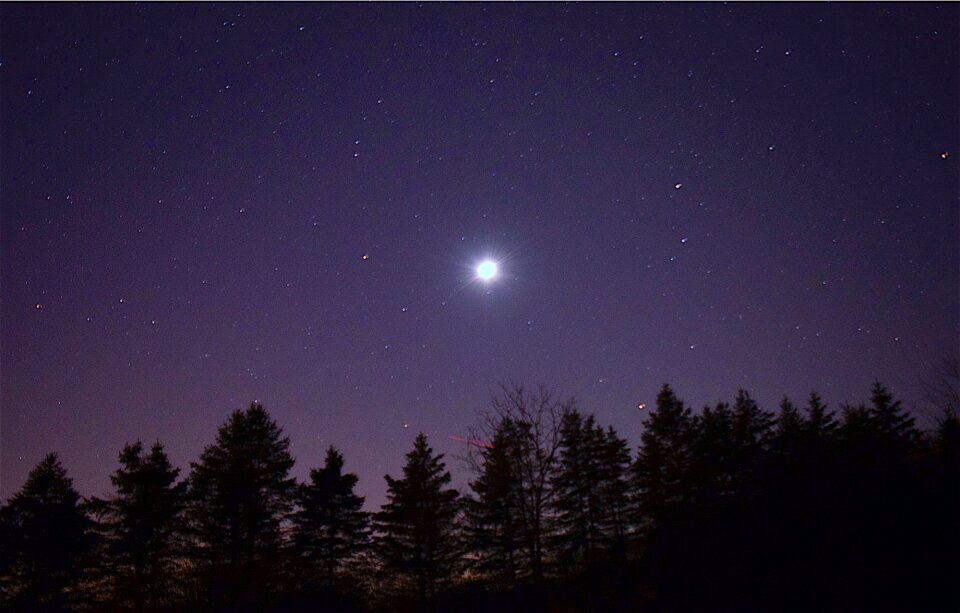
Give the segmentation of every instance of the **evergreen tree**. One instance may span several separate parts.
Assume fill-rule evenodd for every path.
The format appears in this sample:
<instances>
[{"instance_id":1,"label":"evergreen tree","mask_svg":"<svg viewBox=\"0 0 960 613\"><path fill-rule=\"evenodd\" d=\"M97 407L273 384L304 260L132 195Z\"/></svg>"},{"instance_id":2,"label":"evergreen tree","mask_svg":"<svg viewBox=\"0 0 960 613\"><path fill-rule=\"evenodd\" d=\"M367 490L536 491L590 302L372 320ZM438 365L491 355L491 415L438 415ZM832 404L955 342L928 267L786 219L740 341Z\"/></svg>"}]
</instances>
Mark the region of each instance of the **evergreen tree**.
<instances>
[{"instance_id":1,"label":"evergreen tree","mask_svg":"<svg viewBox=\"0 0 960 613\"><path fill-rule=\"evenodd\" d=\"M842 420L838 428L838 435L847 445L854 444L858 444L868 437L872 426L870 413L868 408L862 403L855 405L846 403L841 406Z\"/></svg>"},{"instance_id":2,"label":"evergreen tree","mask_svg":"<svg viewBox=\"0 0 960 613\"><path fill-rule=\"evenodd\" d=\"M561 431L560 457L552 483L556 533L554 540L560 560L588 565L615 552L622 554L625 544L629 487L628 475L630 458L626 444L611 427L607 432L596 423L593 414L584 418L577 410L571 410L563 416Z\"/></svg>"},{"instance_id":3,"label":"evergreen tree","mask_svg":"<svg viewBox=\"0 0 960 613\"><path fill-rule=\"evenodd\" d=\"M817 439L831 437L834 433L838 425L832 412L827 412L827 405L823 403L821 397L815 392L811 392L808 402L807 413L807 417L805 423L807 432L812 438Z\"/></svg>"},{"instance_id":4,"label":"evergreen tree","mask_svg":"<svg viewBox=\"0 0 960 613\"><path fill-rule=\"evenodd\" d=\"M633 483L636 497L635 520L640 529L650 530L657 523L666 520L684 500L688 493L688 483L684 480L688 472L693 451L695 425L689 408L677 397L669 386L665 384L657 396L656 409L647 416L641 438L641 445L633 466Z\"/></svg>"},{"instance_id":5,"label":"evergreen tree","mask_svg":"<svg viewBox=\"0 0 960 613\"><path fill-rule=\"evenodd\" d=\"M724 402L719 402L713 407L706 406L694 423L694 441L692 445L692 460L690 464L690 485L693 500L702 508L712 507L722 499L733 495L735 491L735 467L736 447L733 435L734 416L730 405Z\"/></svg>"},{"instance_id":6,"label":"evergreen tree","mask_svg":"<svg viewBox=\"0 0 960 613\"><path fill-rule=\"evenodd\" d=\"M524 576L523 553L523 519L521 507L521 475L516 456L519 442L516 424L511 419L502 419L499 424L489 447L483 450L479 477L469 484L475 497L466 501L466 516L469 524L472 548L477 557L476 569L501 587L513 588Z\"/></svg>"},{"instance_id":7,"label":"evergreen tree","mask_svg":"<svg viewBox=\"0 0 960 613\"><path fill-rule=\"evenodd\" d=\"M627 441L619 436L611 425L604 434L601 450L601 460L600 467L601 475L599 496L601 507L604 511L602 515L602 530L607 546L616 557L624 556L629 525L630 475L631 457Z\"/></svg>"},{"instance_id":8,"label":"evergreen tree","mask_svg":"<svg viewBox=\"0 0 960 613\"><path fill-rule=\"evenodd\" d=\"M802 415L788 397L784 396L780 404L780 410L775 423L774 447L781 456L788 456L791 460L795 460L798 452L803 443L803 437L805 425Z\"/></svg>"},{"instance_id":9,"label":"evergreen tree","mask_svg":"<svg viewBox=\"0 0 960 613\"><path fill-rule=\"evenodd\" d=\"M782 437L786 435L791 436L796 434L803 428L803 419L799 411L786 395L784 396L779 406L780 411L777 417L775 426L777 431L777 435Z\"/></svg>"},{"instance_id":10,"label":"evergreen tree","mask_svg":"<svg viewBox=\"0 0 960 613\"><path fill-rule=\"evenodd\" d=\"M498 422L508 418L513 423L514 443L510 456L519 473L519 505L523 527L523 538L529 574L534 583L542 583L544 576L543 566L548 519L553 493L550 483L558 457L560 444L560 427L564 414L572 410L575 405L573 398L563 401L556 401L551 392L541 385L535 393L530 393L522 385L502 386L502 394L492 399L493 415Z\"/></svg>"},{"instance_id":11,"label":"evergreen tree","mask_svg":"<svg viewBox=\"0 0 960 613\"><path fill-rule=\"evenodd\" d=\"M431 601L451 578L461 551L458 545L457 523L458 515L458 493L446 487L452 479L442 460L443 454L434 455L424 434L420 432L415 441L413 450L407 454L402 479L395 479L385 474L388 490L386 503L376 515L376 525L380 536L379 543L385 570L398 576L403 587L410 588L420 602Z\"/></svg>"},{"instance_id":12,"label":"evergreen tree","mask_svg":"<svg viewBox=\"0 0 960 613\"><path fill-rule=\"evenodd\" d=\"M320 572L322 584L327 588L333 588L337 582L337 576L342 573L347 565L368 543L369 531L369 516L362 509L364 499L353 492L359 479L352 473L343 473L344 459L341 453L331 446L327 451L323 468L310 470L310 482L300 486L298 494L299 507L294 517L294 543L299 557Z\"/></svg>"},{"instance_id":13,"label":"evergreen tree","mask_svg":"<svg viewBox=\"0 0 960 613\"><path fill-rule=\"evenodd\" d=\"M110 570L115 586L114 605L139 611L164 609L169 605L168 596L173 590L174 566L180 547L180 536L182 532L182 514L186 483L175 483L180 470L171 465L161 443L155 443L146 455L142 443L138 442L125 445L119 455L121 466L110 478L116 493L109 501L98 501L104 517L101 528L106 532Z\"/></svg>"},{"instance_id":14,"label":"evergreen tree","mask_svg":"<svg viewBox=\"0 0 960 613\"><path fill-rule=\"evenodd\" d=\"M70 594L81 574L80 559L91 547L90 522L82 507L80 497L55 453L50 453L30 472L24 486L0 511L0 603L9 610L64 610L70 607Z\"/></svg>"},{"instance_id":15,"label":"evergreen tree","mask_svg":"<svg viewBox=\"0 0 960 613\"><path fill-rule=\"evenodd\" d=\"M753 477L763 459L763 454L767 449L772 436L775 419L773 414L760 408L745 389L740 389L734 402L733 409L733 427L731 432L735 449L734 469L736 473L734 477L736 482L740 484Z\"/></svg>"},{"instance_id":16,"label":"evergreen tree","mask_svg":"<svg viewBox=\"0 0 960 613\"><path fill-rule=\"evenodd\" d=\"M293 504L296 484L288 475L294 463L289 451L289 439L283 436L282 430L260 404L254 403L244 411L236 410L219 429L215 443L206 447L197 463L191 463L189 517L197 545L193 553L202 575L201 598L216 607L258 607L268 600L276 579L276 570L280 565L281 523L287 518Z\"/></svg>"},{"instance_id":17,"label":"evergreen tree","mask_svg":"<svg viewBox=\"0 0 960 613\"><path fill-rule=\"evenodd\" d=\"M891 393L877 380L871 389L871 405L869 409L869 415L878 433L889 442L890 447L904 455L916 441L919 435L914 425L915 419L904 411L900 401L894 399Z\"/></svg>"},{"instance_id":18,"label":"evergreen tree","mask_svg":"<svg viewBox=\"0 0 960 613\"><path fill-rule=\"evenodd\" d=\"M603 431L595 425L593 415L584 418L576 409L563 415L560 432L560 450L556 473L552 477L554 520L556 531L553 539L559 557L566 564L585 565L593 561L600 547L602 523L601 492L600 488L603 477L601 472Z\"/></svg>"}]
</instances>

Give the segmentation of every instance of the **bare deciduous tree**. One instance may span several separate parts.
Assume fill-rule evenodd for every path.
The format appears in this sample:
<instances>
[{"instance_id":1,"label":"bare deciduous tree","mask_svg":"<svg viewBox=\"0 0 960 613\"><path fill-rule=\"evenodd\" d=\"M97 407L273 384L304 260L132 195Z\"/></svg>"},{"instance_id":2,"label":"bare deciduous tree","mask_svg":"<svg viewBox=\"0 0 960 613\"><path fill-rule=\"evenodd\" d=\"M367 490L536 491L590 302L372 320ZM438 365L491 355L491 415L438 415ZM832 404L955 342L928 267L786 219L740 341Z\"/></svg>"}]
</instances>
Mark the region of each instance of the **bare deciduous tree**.
<instances>
[{"instance_id":1,"label":"bare deciduous tree","mask_svg":"<svg viewBox=\"0 0 960 613\"><path fill-rule=\"evenodd\" d=\"M470 441L481 441L478 445L467 445L464 461L477 475L481 473L485 447L484 442L493 440L495 434L505 424L510 424L513 432L514 448L506 450L512 461L518 483L517 510L523 526L523 541L528 564L528 575L535 581L543 580L544 546L547 515L553 493L550 482L559 455L561 422L564 414L572 410L576 404L573 398L559 400L542 384L534 391L530 391L522 384L501 384L499 392L492 397L489 410L481 414L481 424L470 433Z\"/></svg>"}]
</instances>

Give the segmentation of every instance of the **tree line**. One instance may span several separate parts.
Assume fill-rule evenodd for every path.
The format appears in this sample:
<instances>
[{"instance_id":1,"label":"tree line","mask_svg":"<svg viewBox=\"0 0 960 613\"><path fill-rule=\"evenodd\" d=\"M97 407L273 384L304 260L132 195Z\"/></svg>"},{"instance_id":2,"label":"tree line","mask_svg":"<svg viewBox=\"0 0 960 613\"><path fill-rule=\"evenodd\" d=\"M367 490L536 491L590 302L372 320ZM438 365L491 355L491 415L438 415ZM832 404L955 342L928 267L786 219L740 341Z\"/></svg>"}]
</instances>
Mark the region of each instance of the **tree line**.
<instances>
[{"instance_id":1,"label":"tree line","mask_svg":"<svg viewBox=\"0 0 960 613\"><path fill-rule=\"evenodd\" d=\"M289 475L294 465L289 439L260 403L232 412L183 479L159 442L147 448L139 441L123 446L108 498L81 498L55 452L48 455L32 470L21 490L0 508L0 603L8 610L278 610L624 611L629 610L957 610L960 604L955 588L960 559L960 427L955 406L946 406L936 428L923 433L889 390L877 382L867 403L841 406L835 413L813 392L802 408L784 397L777 412L764 410L742 389L733 400L695 411L664 384L634 453L617 431L542 387L503 386L469 440L465 460L473 476L464 492L454 490L444 456L433 451L424 433L417 436L399 476L386 475L387 497L379 512L366 512L341 453L332 446L303 484Z\"/></svg>"}]
</instances>

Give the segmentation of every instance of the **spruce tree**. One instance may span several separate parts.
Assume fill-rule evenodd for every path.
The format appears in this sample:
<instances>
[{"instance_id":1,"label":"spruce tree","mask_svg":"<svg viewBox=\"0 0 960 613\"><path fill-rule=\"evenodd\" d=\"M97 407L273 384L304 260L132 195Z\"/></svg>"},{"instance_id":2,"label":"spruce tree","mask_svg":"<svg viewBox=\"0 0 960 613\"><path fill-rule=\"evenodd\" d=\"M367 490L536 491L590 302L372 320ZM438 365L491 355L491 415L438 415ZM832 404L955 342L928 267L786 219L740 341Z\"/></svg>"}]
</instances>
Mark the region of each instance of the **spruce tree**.
<instances>
[{"instance_id":1,"label":"spruce tree","mask_svg":"<svg viewBox=\"0 0 960 613\"><path fill-rule=\"evenodd\" d=\"M65 610L70 608L70 594L81 574L80 560L91 548L90 521L83 510L80 497L55 453L50 453L30 472L24 486L0 511L0 603L7 610Z\"/></svg>"},{"instance_id":2,"label":"spruce tree","mask_svg":"<svg viewBox=\"0 0 960 613\"><path fill-rule=\"evenodd\" d=\"M402 478L397 480L385 474L388 489L387 501L376 516L376 527L379 534L379 546L385 571L394 574L403 589L423 603L434 599L442 588L450 581L461 553L457 531L458 507L458 493L446 487L452 479L442 460L443 454L434 455L424 434L420 432L415 441L413 450L407 454Z\"/></svg>"},{"instance_id":3,"label":"spruce tree","mask_svg":"<svg viewBox=\"0 0 960 613\"><path fill-rule=\"evenodd\" d=\"M815 392L811 392L808 402L807 411L807 417L805 421L806 429L809 436L815 439L832 437L838 425L834 417L834 413L827 410L827 405L823 403L821 397Z\"/></svg>"},{"instance_id":4,"label":"spruce tree","mask_svg":"<svg viewBox=\"0 0 960 613\"><path fill-rule=\"evenodd\" d=\"M182 516L186 483L175 483L180 470L171 465L162 445L158 442L145 454L141 441L125 445L119 455L121 466L110 478L116 492L110 500L98 501L104 517L101 528L106 534L110 572L115 586L114 606L139 610L161 610L169 606L169 595L173 591L174 568L183 529Z\"/></svg>"},{"instance_id":5,"label":"spruce tree","mask_svg":"<svg viewBox=\"0 0 960 613\"><path fill-rule=\"evenodd\" d=\"M603 477L601 472L603 431L595 426L593 415L584 418L576 409L564 414L561 424L560 453L556 471L552 479L554 520L555 533L553 540L558 555L566 564L583 565L592 562L600 546L602 526L600 488Z\"/></svg>"},{"instance_id":6,"label":"spruce tree","mask_svg":"<svg viewBox=\"0 0 960 613\"><path fill-rule=\"evenodd\" d=\"M512 588L525 576L523 562L523 517L521 505L522 487L520 469L516 457L519 442L516 425L511 419L503 419L499 423L489 447L484 449L481 455L482 461L478 478L469 484L474 497L464 502L472 548L477 557L475 569L490 579L492 583L501 587Z\"/></svg>"},{"instance_id":7,"label":"spruce tree","mask_svg":"<svg viewBox=\"0 0 960 613\"><path fill-rule=\"evenodd\" d=\"M772 436L775 419L773 414L760 408L745 389L739 389L733 405L733 426L732 431L733 441L736 448L735 459L736 480L740 482L751 477L763 459L762 455L767 449Z\"/></svg>"},{"instance_id":8,"label":"spruce tree","mask_svg":"<svg viewBox=\"0 0 960 613\"><path fill-rule=\"evenodd\" d=\"M871 389L871 405L868 410L871 419L877 432L888 441L891 448L902 454L906 454L919 436L914 424L914 418L905 412L899 400L895 400L890 392L877 380Z\"/></svg>"},{"instance_id":9,"label":"spruce tree","mask_svg":"<svg viewBox=\"0 0 960 613\"><path fill-rule=\"evenodd\" d=\"M689 408L677 397L669 386L665 384L657 396L656 409L647 416L641 438L641 443L633 468L633 484L636 498L635 521L642 530L648 530L661 521L667 519L684 500L689 486L685 479L689 468L693 450L694 434L694 421Z\"/></svg>"},{"instance_id":10,"label":"spruce tree","mask_svg":"<svg viewBox=\"0 0 960 613\"><path fill-rule=\"evenodd\" d=\"M777 453L792 461L797 460L797 454L803 444L805 425L803 417L799 411L788 397L784 396L780 404L780 409L775 422L774 446Z\"/></svg>"},{"instance_id":11,"label":"spruce tree","mask_svg":"<svg viewBox=\"0 0 960 613\"><path fill-rule=\"evenodd\" d=\"M252 403L248 409L234 411L218 431L216 441L204 449L198 462L191 463L189 520L196 542L193 554L202 578L200 598L217 607L261 606L269 600L280 564L281 540L281 524L288 516L294 501L296 482L288 475L294 463L289 451L290 442L260 403Z\"/></svg>"},{"instance_id":12,"label":"spruce tree","mask_svg":"<svg viewBox=\"0 0 960 613\"><path fill-rule=\"evenodd\" d=\"M313 569L311 575L319 574L321 584L327 588L333 588L351 560L367 546L369 537L369 517L362 509L364 498L354 492L358 479L354 473L343 473L344 459L341 453L332 446L327 450L324 467L310 470L310 482L299 486L298 497L299 508L294 516L294 543L299 559Z\"/></svg>"},{"instance_id":13,"label":"spruce tree","mask_svg":"<svg viewBox=\"0 0 960 613\"><path fill-rule=\"evenodd\" d=\"M602 532L608 550L616 556L624 556L630 520L629 516L630 478L631 457L627 441L619 436L613 427L609 426L603 436L600 452L601 456L599 497L602 510Z\"/></svg>"},{"instance_id":14,"label":"spruce tree","mask_svg":"<svg viewBox=\"0 0 960 613\"><path fill-rule=\"evenodd\" d=\"M587 565L614 554L624 554L628 508L630 455L625 441L611 428L606 431L597 424L593 415L583 417L576 409L564 414L561 430L560 457L552 484L555 534L553 540L557 554L564 563Z\"/></svg>"}]
</instances>

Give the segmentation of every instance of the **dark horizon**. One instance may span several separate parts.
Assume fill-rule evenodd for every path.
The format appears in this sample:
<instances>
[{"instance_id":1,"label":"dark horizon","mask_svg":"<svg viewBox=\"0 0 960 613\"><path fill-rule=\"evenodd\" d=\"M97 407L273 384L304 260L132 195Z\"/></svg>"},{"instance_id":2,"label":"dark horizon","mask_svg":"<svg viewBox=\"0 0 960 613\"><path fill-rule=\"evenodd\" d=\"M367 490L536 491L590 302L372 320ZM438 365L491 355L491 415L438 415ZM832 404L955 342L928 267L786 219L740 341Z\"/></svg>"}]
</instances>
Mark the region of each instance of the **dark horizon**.
<instances>
[{"instance_id":1,"label":"dark horizon","mask_svg":"<svg viewBox=\"0 0 960 613\"><path fill-rule=\"evenodd\" d=\"M639 403L651 406L663 382L696 410L747 389L769 411L786 395L799 404L815 389L833 409L863 400L878 379L928 428L921 381L960 351L959 4L449 4L7 4L0 7L0 275L0 500L8 500L47 452L56 450L83 495L103 495L125 442L159 440L185 472L231 412L261 401L290 436L299 480L336 445L371 508L377 508L419 430L451 461L463 445L447 438L471 426L501 382L543 383L616 429L635 447L642 431ZM475 267L487 257L501 265L498 278L481 282Z\"/></svg>"}]
</instances>

